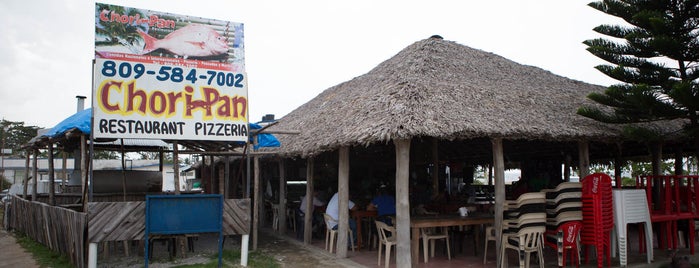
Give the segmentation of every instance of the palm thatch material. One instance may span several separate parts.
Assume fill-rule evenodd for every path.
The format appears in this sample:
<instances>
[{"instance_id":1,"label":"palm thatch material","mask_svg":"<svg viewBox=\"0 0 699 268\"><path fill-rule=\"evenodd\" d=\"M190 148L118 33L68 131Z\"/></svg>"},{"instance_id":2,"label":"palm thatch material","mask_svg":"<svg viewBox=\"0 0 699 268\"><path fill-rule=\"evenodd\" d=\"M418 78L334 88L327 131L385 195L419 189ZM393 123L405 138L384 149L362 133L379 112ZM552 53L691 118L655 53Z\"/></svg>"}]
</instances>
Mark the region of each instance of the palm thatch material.
<instances>
[{"instance_id":1,"label":"palm thatch material","mask_svg":"<svg viewBox=\"0 0 699 268\"><path fill-rule=\"evenodd\" d=\"M396 138L433 137L449 140L485 137L501 137L506 139L566 141L584 138L591 140L608 140L619 136L619 129L575 114L581 105L596 105L585 97L591 92L604 91L603 87L569 79L536 67L522 65L497 55L472 48L437 37L432 37L412 44L366 74L330 88L282 118L279 123L269 130L301 131L301 135L280 135L281 146L279 153L287 155L314 155L346 145L366 145L376 143L386 143Z\"/></svg>"}]
</instances>

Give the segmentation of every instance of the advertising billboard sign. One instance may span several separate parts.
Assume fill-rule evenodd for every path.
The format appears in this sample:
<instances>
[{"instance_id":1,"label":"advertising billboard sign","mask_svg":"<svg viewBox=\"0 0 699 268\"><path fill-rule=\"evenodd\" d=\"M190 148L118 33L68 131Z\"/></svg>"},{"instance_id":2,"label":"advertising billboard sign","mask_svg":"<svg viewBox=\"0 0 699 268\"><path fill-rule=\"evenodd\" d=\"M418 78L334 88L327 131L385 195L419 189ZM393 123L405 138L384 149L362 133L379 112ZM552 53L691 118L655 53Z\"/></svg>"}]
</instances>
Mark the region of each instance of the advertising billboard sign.
<instances>
[{"instance_id":1,"label":"advertising billboard sign","mask_svg":"<svg viewBox=\"0 0 699 268\"><path fill-rule=\"evenodd\" d=\"M95 10L95 52L93 102L93 132L95 138L126 138L187 140L246 141L248 134L248 110L247 81L244 62L243 24L98 3Z\"/></svg>"}]
</instances>

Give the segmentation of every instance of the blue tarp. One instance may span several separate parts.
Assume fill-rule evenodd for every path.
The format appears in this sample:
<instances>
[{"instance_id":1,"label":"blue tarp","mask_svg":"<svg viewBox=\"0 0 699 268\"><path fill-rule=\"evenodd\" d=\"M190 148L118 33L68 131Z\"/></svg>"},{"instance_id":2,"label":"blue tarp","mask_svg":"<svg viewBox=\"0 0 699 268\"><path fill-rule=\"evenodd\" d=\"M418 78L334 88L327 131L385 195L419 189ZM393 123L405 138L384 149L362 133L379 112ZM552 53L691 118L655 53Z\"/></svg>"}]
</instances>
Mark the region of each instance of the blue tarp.
<instances>
[{"instance_id":1,"label":"blue tarp","mask_svg":"<svg viewBox=\"0 0 699 268\"><path fill-rule=\"evenodd\" d=\"M256 150L260 148L261 147L280 147L280 143L276 137L275 138L273 134L262 133L257 135L258 141L257 145L255 145L254 149ZM263 128L259 125L254 123L249 123L249 127L251 130L254 129L259 129Z\"/></svg>"},{"instance_id":2,"label":"blue tarp","mask_svg":"<svg viewBox=\"0 0 699 268\"><path fill-rule=\"evenodd\" d=\"M73 129L77 129L83 133L89 135L91 132L91 124L92 108L89 108L78 112L64 120L55 126L51 129L45 134L43 136L54 138L60 136Z\"/></svg>"},{"instance_id":3,"label":"blue tarp","mask_svg":"<svg viewBox=\"0 0 699 268\"><path fill-rule=\"evenodd\" d=\"M54 138L61 136L73 129L77 129L83 133L89 135L91 132L91 126L92 108L89 108L78 112L64 120L55 126L42 136ZM258 143L255 147L255 151L260 147L280 147L280 142L271 134L267 134L263 133L258 135ZM249 129L262 129L260 125L253 123L249 123Z\"/></svg>"}]
</instances>

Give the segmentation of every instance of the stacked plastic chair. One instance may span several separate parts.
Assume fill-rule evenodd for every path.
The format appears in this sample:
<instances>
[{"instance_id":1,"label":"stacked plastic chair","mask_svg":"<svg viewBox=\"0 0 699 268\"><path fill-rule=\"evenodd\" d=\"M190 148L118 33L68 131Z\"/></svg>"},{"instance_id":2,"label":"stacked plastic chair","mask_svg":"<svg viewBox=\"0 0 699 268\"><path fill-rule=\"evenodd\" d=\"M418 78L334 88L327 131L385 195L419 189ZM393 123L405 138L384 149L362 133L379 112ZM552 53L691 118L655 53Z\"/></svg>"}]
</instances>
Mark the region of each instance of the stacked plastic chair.
<instances>
[{"instance_id":1,"label":"stacked plastic chair","mask_svg":"<svg viewBox=\"0 0 699 268\"><path fill-rule=\"evenodd\" d=\"M542 191L546 193L547 211L547 230L545 236L545 244L558 252L558 266L563 267L566 263L566 258L568 251L572 256L571 263L575 263L576 267L579 267L579 256L578 252L579 236L582 226L582 187L580 183L576 182L565 182L560 184L554 189L547 189Z\"/></svg>"},{"instance_id":2,"label":"stacked plastic chair","mask_svg":"<svg viewBox=\"0 0 699 268\"><path fill-rule=\"evenodd\" d=\"M624 268L627 264L627 250L628 246L627 231L627 224L634 223L642 223L645 228L639 233L645 233L645 245L649 245L647 248L647 263L650 264L653 258L652 235L651 219L647 203L645 191L641 189L615 189L613 193L616 233L618 245L620 265ZM612 251L617 248L612 246ZM638 244L644 244L643 240Z\"/></svg>"},{"instance_id":3,"label":"stacked plastic chair","mask_svg":"<svg viewBox=\"0 0 699 268\"><path fill-rule=\"evenodd\" d=\"M530 254L535 251L539 259L540 267L544 268L543 251L543 235L546 229L546 208L545 194L541 192L523 194L516 200L506 202L504 210L501 240L501 265L498 267L507 267L506 263L507 259L506 250L509 248L517 251L519 258L519 267L529 267Z\"/></svg>"},{"instance_id":4,"label":"stacked plastic chair","mask_svg":"<svg viewBox=\"0 0 699 268\"><path fill-rule=\"evenodd\" d=\"M614 227L613 204L611 177L603 173L596 173L587 176L582 180L583 228L580 236L582 245L595 247L597 252L597 266L602 268L605 258L607 261L607 266L611 266L611 261L610 232ZM587 246L584 252L584 257L587 262Z\"/></svg>"}]
</instances>

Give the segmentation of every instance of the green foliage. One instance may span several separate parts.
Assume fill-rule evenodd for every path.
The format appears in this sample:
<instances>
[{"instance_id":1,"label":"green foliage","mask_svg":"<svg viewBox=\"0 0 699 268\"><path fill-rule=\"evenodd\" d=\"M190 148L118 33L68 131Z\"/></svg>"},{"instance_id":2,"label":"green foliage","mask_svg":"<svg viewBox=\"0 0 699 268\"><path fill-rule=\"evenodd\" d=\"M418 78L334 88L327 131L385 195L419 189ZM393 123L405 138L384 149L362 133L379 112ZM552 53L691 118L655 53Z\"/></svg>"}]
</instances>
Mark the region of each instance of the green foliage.
<instances>
[{"instance_id":1,"label":"green foliage","mask_svg":"<svg viewBox=\"0 0 699 268\"><path fill-rule=\"evenodd\" d=\"M94 159L120 159L120 153L115 151L95 151L94 155Z\"/></svg>"},{"instance_id":2,"label":"green foliage","mask_svg":"<svg viewBox=\"0 0 699 268\"><path fill-rule=\"evenodd\" d=\"M22 150L22 146L28 143L33 137L37 136L37 132L40 127L34 126L25 126L23 122L16 122L5 120L3 119L0 123L0 143L3 143L3 149L12 149L12 153L11 156L16 157L22 157L26 156L26 152Z\"/></svg>"},{"instance_id":3,"label":"green foliage","mask_svg":"<svg viewBox=\"0 0 699 268\"><path fill-rule=\"evenodd\" d=\"M33 240L29 237L25 235L21 234L17 234L17 240L20 245L26 250L31 253L38 264L42 267L63 268L69 268L73 267L67 257L60 254L56 252L52 251L45 246Z\"/></svg>"},{"instance_id":4,"label":"green foliage","mask_svg":"<svg viewBox=\"0 0 699 268\"><path fill-rule=\"evenodd\" d=\"M2 183L0 183L0 191L2 190L9 189L11 187L12 183L8 180L7 179L3 174L0 174L0 179Z\"/></svg>"},{"instance_id":5,"label":"green foliage","mask_svg":"<svg viewBox=\"0 0 699 268\"><path fill-rule=\"evenodd\" d=\"M699 119L696 115L699 110L699 70L695 67L699 59L699 5L696 0L672 1L661 1L645 0L635 1L613 0L604 0L588 4L593 8L626 21L628 25L600 25L593 30L612 39L599 38L585 41L589 52L609 63L595 67L602 73L623 83L610 86L604 93L592 93L588 96L591 100L611 108L612 110L589 106L579 108L578 114L603 122L619 124L645 122L676 119L687 119L685 129L690 137L695 138L699 137ZM629 130L625 133L639 139L656 139L662 137L650 131Z\"/></svg>"},{"instance_id":6,"label":"green foliage","mask_svg":"<svg viewBox=\"0 0 699 268\"><path fill-rule=\"evenodd\" d=\"M634 178L628 177L622 177L622 186L636 186L636 180Z\"/></svg>"}]
</instances>

